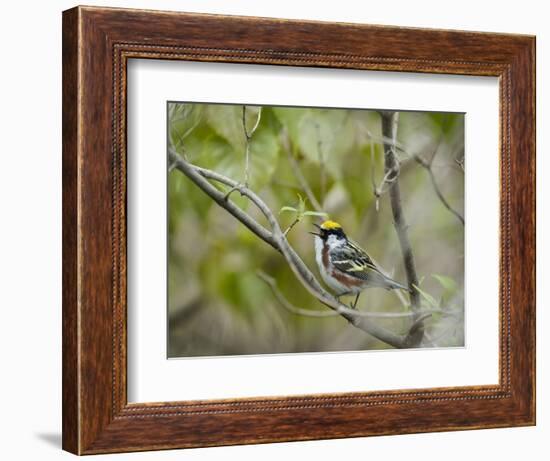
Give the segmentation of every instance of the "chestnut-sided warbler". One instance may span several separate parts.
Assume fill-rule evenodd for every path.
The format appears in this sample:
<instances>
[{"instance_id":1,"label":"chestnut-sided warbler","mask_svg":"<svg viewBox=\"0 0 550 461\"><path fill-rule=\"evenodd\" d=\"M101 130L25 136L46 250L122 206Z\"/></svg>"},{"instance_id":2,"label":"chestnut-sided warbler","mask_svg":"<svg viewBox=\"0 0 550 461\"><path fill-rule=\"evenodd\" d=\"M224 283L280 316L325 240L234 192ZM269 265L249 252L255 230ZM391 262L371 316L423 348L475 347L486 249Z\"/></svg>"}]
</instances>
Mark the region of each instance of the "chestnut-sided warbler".
<instances>
[{"instance_id":1,"label":"chestnut-sided warbler","mask_svg":"<svg viewBox=\"0 0 550 461\"><path fill-rule=\"evenodd\" d=\"M361 248L347 237L339 223L328 220L319 225L315 224L319 232L309 232L315 236L315 246L316 260L322 277L325 282L334 292L338 298L345 295L356 295L352 308L356 306L360 293L367 288L378 287L389 290L396 289L409 290L405 286L393 280L382 272L376 265L366 251Z\"/></svg>"}]
</instances>

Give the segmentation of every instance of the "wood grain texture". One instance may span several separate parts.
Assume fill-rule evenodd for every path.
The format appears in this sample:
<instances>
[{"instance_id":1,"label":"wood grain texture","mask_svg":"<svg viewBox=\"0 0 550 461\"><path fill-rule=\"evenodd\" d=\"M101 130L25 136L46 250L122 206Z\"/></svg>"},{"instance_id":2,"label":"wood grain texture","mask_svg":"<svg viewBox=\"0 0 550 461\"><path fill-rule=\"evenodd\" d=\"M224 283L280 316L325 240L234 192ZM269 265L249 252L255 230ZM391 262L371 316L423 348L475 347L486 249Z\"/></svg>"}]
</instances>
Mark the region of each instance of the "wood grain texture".
<instances>
[{"instance_id":1,"label":"wood grain texture","mask_svg":"<svg viewBox=\"0 0 550 461\"><path fill-rule=\"evenodd\" d=\"M237 17L83 7L63 12L63 448L77 454L314 439L527 425L535 422L535 126L534 37L525 36ZM500 80L501 249L500 262L500 381L498 385L400 391L206 401L127 404L126 391L126 62L133 58L205 61L498 76Z\"/></svg>"},{"instance_id":2,"label":"wood grain texture","mask_svg":"<svg viewBox=\"0 0 550 461\"><path fill-rule=\"evenodd\" d=\"M80 451L78 437L80 425L78 408L79 392L78 372L79 368L78 351L78 253L77 245L78 209L77 197L78 179L78 150L77 146L78 130L78 10L71 10L65 14L63 19L62 74L62 103L63 107L62 130L62 220L62 283L63 287L62 300L62 398L63 402L62 433L62 444L64 449L74 453Z\"/></svg>"}]
</instances>

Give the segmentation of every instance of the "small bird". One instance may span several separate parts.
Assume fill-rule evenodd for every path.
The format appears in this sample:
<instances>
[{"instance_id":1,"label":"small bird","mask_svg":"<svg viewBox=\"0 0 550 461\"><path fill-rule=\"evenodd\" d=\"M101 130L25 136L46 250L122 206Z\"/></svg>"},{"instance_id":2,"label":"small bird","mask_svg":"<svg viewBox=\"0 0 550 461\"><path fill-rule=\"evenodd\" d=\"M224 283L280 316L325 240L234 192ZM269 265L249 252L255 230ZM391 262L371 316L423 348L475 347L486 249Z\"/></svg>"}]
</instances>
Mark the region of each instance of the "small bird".
<instances>
[{"instance_id":1,"label":"small bird","mask_svg":"<svg viewBox=\"0 0 550 461\"><path fill-rule=\"evenodd\" d=\"M316 261L323 279L328 286L333 290L337 298L346 295L356 295L352 308L356 307L361 292L367 288L378 287L389 290L398 289L408 290L408 288L385 275L376 265L366 251L360 247L346 236L340 224L330 220L326 220L321 225L315 224L319 232L309 232L315 236L315 245Z\"/></svg>"}]
</instances>

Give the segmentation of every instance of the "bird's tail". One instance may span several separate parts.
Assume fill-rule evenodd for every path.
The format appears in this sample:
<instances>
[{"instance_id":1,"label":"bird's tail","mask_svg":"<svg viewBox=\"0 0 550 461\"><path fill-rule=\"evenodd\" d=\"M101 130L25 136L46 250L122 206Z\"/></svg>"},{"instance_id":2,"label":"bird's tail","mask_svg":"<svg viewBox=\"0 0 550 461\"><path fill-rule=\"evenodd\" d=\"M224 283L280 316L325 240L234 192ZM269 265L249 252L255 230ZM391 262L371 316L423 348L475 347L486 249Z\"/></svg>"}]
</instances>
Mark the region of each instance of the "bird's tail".
<instances>
[{"instance_id":1,"label":"bird's tail","mask_svg":"<svg viewBox=\"0 0 550 461\"><path fill-rule=\"evenodd\" d=\"M386 281L388 285L387 289L389 290L396 289L400 289L409 292L411 291L408 287L402 284L401 284L390 278L386 278Z\"/></svg>"},{"instance_id":2,"label":"bird's tail","mask_svg":"<svg viewBox=\"0 0 550 461\"><path fill-rule=\"evenodd\" d=\"M372 274L370 280L372 286L376 286L384 288L387 290L400 289L405 291L410 292L409 288L406 286L397 282L387 275L379 271L378 274Z\"/></svg>"}]
</instances>

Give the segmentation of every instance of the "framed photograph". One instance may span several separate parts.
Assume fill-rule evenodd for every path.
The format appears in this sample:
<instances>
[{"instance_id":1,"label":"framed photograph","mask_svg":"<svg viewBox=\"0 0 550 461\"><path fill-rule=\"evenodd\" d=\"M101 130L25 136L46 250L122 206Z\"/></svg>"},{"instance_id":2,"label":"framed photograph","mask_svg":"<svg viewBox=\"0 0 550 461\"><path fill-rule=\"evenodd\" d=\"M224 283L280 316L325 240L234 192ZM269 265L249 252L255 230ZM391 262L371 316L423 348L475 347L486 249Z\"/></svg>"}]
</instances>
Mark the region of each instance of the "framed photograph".
<instances>
[{"instance_id":1,"label":"framed photograph","mask_svg":"<svg viewBox=\"0 0 550 461\"><path fill-rule=\"evenodd\" d=\"M528 36L87 7L79 7L63 12L63 449L82 454L534 425L535 414L535 38Z\"/></svg>"}]
</instances>

